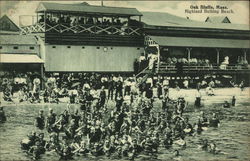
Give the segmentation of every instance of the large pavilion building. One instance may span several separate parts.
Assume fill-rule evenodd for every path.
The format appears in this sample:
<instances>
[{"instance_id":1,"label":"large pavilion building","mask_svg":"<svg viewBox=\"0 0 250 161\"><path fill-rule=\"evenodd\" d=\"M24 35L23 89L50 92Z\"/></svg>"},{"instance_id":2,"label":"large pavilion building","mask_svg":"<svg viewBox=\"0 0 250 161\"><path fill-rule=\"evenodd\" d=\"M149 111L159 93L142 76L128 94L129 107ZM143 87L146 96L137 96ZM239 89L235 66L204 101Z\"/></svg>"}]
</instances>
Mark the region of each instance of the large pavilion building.
<instances>
[{"instance_id":1,"label":"large pavilion building","mask_svg":"<svg viewBox=\"0 0 250 161\"><path fill-rule=\"evenodd\" d=\"M158 57L155 74L174 75L177 73L176 66L168 62L171 59L185 59L187 63L183 65L183 73L187 75L201 75L210 74L223 75L228 74L235 78L240 77L249 80L249 76L250 70L248 64L250 60L250 33L249 26L245 25L235 24L227 17L215 21L213 17L209 17L203 22L195 21L188 18L183 18L166 13L154 12L140 12L135 8L112 7L102 6L94 6L86 3L72 4L64 4L41 2L36 10L36 22L29 26L25 26L21 28L21 35L35 35L40 48L40 53L41 57L44 61L44 66L45 72L105 72L110 73L119 72L134 73L134 63L141 55L154 54ZM194 59L209 63L210 65L202 65L189 63ZM229 64L224 68L220 67L226 57ZM148 72L146 69L142 72Z\"/></svg>"}]
</instances>

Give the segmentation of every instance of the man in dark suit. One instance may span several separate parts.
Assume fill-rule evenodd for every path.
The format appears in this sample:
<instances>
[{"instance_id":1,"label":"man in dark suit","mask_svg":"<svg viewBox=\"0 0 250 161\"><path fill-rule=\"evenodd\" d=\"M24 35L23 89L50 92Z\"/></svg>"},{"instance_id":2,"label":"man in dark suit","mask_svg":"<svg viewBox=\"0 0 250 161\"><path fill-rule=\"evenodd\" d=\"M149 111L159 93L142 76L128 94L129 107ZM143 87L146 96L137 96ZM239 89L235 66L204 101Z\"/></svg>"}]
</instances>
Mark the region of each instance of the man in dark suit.
<instances>
[{"instance_id":1,"label":"man in dark suit","mask_svg":"<svg viewBox=\"0 0 250 161\"><path fill-rule=\"evenodd\" d=\"M108 99L114 100L113 99L114 85L115 82L113 81L113 77L109 77L111 78L108 80Z\"/></svg>"}]
</instances>

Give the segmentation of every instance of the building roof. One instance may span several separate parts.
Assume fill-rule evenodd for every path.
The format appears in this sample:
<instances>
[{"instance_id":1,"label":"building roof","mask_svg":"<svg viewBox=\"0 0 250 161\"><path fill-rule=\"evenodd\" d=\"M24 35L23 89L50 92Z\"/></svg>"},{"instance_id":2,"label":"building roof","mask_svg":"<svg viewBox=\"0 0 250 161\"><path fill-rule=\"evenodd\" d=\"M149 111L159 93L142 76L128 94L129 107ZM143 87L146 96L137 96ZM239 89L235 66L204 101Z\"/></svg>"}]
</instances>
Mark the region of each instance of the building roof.
<instances>
[{"instance_id":1,"label":"building roof","mask_svg":"<svg viewBox=\"0 0 250 161\"><path fill-rule=\"evenodd\" d=\"M145 27L159 26L166 27L179 27L196 28L200 28L217 29L221 29L240 30L250 30L249 26L247 25L240 24L222 23L209 23L192 20L185 18L184 18L167 13L163 12L142 12L143 16L142 17L142 22L146 23L145 24Z\"/></svg>"},{"instance_id":2,"label":"building roof","mask_svg":"<svg viewBox=\"0 0 250 161\"><path fill-rule=\"evenodd\" d=\"M18 32L20 31L19 27L7 16L5 15L1 17L0 20L0 31L6 31L4 32L8 31L13 32Z\"/></svg>"},{"instance_id":3,"label":"building roof","mask_svg":"<svg viewBox=\"0 0 250 161\"><path fill-rule=\"evenodd\" d=\"M215 47L222 48L250 48L250 40L243 40L229 39L225 39L207 38L203 38L185 37L178 37L160 36L150 36L151 39L161 46L168 46L187 47L208 47L215 48Z\"/></svg>"},{"instance_id":4,"label":"building roof","mask_svg":"<svg viewBox=\"0 0 250 161\"><path fill-rule=\"evenodd\" d=\"M135 8L131 8L115 7L99 6L89 5L84 3L74 4L63 4L55 3L41 2L36 10L36 12L45 12L43 11L51 12L55 12L74 13L81 13L99 15L113 15L128 16L142 16L142 14Z\"/></svg>"},{"instance_id":5,"label":"building roof","mask_svg":"<svg viewBox=\"0 0 250 161\"><path fill-rule=\"evenodd\" d=\"M216 23L231 23L231 22L227 16L210 16L212 17L207 17L205 21L205 22Z\"/></svg>"},{"instance_id":6,"label":"building roof","mask_svg":"<svg viewBox=\"0 0 250 161\"><path fill-rule=\"evenodd\" d=\"M3 45L33 45L37 44L37 41L35 37L31 35L0 35L0 41L1 39L0 44Z\"/></svg>"},{"instance_id":7,"label":"building roof","mask_svg":"<svg viewBox=\"0 0 250 161\"><path fill-rule=\"evenodd\" d=\"M44 61L36 55L20 54L0 54L0 63L44 63Z\"/></svg>"}]
</instances>

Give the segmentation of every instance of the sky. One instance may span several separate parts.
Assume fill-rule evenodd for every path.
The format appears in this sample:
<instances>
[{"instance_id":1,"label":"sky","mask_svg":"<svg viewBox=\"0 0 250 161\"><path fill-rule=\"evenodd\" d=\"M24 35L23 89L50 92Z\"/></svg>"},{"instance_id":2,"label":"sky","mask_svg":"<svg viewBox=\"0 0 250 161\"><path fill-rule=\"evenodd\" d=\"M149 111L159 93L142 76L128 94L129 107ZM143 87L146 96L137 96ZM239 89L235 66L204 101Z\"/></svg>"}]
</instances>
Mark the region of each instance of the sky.
<instances>
[{"instance_id":1,"label":"sky","mask_svg":"<svg viewBox=\"0 0 250 161\"><path fill-rule=\"evenodd\" d=\"M129 7L136 8L140 11L164 12L165 12L182 17L188 17L193 20L203 21L209 16L227 16L233 23L250 25L249 16L249 0L243 1L203 1L186 1L188 0L182 1L124 1L104 1L104 6L110 6ZM9 16L18 26L20 17L23 22L23 19L30 19L31 15L35 15L35 11L38 5L42 1L4 1L0 0L0 14L1 16L5 14ZM191 14L185 13L185 9L190 9L190 5L209 5L214 6L218 5L225 6L230 9L232 9L234 13L224 14L220 14L212 13L208 14L202 13L203 14L195 13ZM84 1L51 1L49 2L64 3L80 3ZM86 2L92 5L101 5L101 1L85 1ZM25 16L22 15L29 15Z\"/></svg>"}]
</instances>

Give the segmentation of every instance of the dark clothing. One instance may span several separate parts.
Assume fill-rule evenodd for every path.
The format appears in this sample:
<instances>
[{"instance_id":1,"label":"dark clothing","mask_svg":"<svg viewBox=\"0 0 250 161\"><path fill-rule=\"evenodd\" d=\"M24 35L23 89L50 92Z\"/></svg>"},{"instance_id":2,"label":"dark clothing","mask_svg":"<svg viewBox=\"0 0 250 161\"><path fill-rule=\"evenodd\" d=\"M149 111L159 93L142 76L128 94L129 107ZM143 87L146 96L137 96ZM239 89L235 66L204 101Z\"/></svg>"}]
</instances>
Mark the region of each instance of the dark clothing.
<instances>
[{"instance_id":1,"label":"dark clothing","mask_svg":"<svg viewBox=\"0 0 250 161\"><path fill-rule=\"evenodd\" d=\"M6 113L2 110L0 110L0 122L5 122L7 120L5 114Z\"/></svg>"},{"instance_id":2,"label":"dark clothing","mask_svg":"<svg viewBox=\"0 0 250 161\"><path fill-rule=\"evenodd\" d=\"M37 127L42 130L43 128L44 130L45 124L45 120L44 116L38 116L40 117L36 117L36 122L35 123L36 127Z\"/></svg>"},{"instance_id":3,"label":"dark clothing","mask_svg":"<svg viewBox=\"0 0 250 161\"><path fill-rule=\"evenodd\" d=\"M177 62L176 65L177 70L177 74L182 74L183 72L183 63L181 62Z\"/></svg>"},{"instance_id":4,"label":"dark clothing","mask_svg":"<svg viewBox=\"0 0 250 161\"><path fill-rule=\"evenodd\" d=\"M113 100L113 96L114 88L115 85L113 84L115 84L113 80L109 80L108 83L108 99L109 99Z\"/></svg>"},{"instance_id":5,"label":"dark clothing","mask_svg":"<svg viewBox=\"0 0 250 161\"><path fill-rule=\"evenodd\" d=\"M160 98L162 94L162 87L163 86L159 85L157 87L157 97Z\"/></svg>"},{"instance_id":6,"label":"dark clothing","mask_svg":"<svg viewBox=\"0 0 250 161\"><path fill-rule=\"evenodd\" d=\"M103 107L105 103L106 97L106 93L103 89L100 93L100 100L99 101L100 105L99 103L100 107Z\"/></svg>"},{"instance_id":7,"label":"dark clothing","mask_svg":"<svg viewBox=\"0 0 250 161\"><path fill-rule=\"evenodd\" d=\"M232 100L232 106L235 106L236 102L236 99L234 97Z\"/></svg>"},{"instance_id":8,"label":"dark clothing","mask_svg":"<svg viewBox=\"0 0 250 161\"><path fill-rule=\"evenodd\" d=\"M118 95L121 96L123 96L122 89L123 89L123 85L121 81L118 81L116 85L116 89L115 98L116 101Z\"/></svg>"},{"instance_id":9,"label":"dark clothing","mask_svg":"<svg viewBox=\"0 0 250 161\"><path fill-rule=\"evenodd\" d=\"M116 102L116 110L119 111L121 110L121 106L122 106L124 100L122 99L124 98L119 98L121 99L117 99Z\"/></svg>"},{"instance_id":10,"label":"dark clothing","mask_svg":"<svg viewBox=\"0 0 250 161\"><path fill-rule=\"evenodd\" d=\"M108 89L108 99L109 99L113 100L113 96L114 90L112 89Z\"/></svg>"},{"instance_id":11,"label":"dark clothing","mask_svg":"<svg viewBox=\"0 0 250 161\"><path fill-rule=\"evenodd\" d=\"M196 107L200 107L201 105L201 98L200 97L196 97L195 104Z\"/></svg>"},{"instance_id":12,"label":"dark clothing","mask_svg":"<svg viewBox=\"0 0 250 161\"><path fill-rule=\"evenodd\" d=\"M124 95L129 95L131 91L131 86L125 86L124 93Z\"/></svg>"},{"instance_id":13,"label":"dark clothing","mask_svg":"<svg viewBox=\"0 0 250 161\"><path fill-rule=\"evenodd\" d=\"M212 127L218 127L218 126L220 122L217 118L213 118L208 122L210 122L209 126Z\"/></svg>"},{"instance_id":14,"label":"dark clothing","mask_svg":"<svg viewBox=\"0 0 250 161\"><path fill-rule=\"evenodd\" d=\"M148 89L147 91L146 89L146 97L149 99L153 97L153 90L152 89Z\"/></svg>"}]
</instances>

